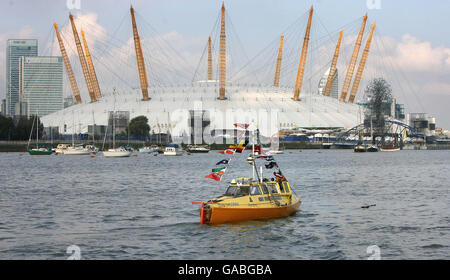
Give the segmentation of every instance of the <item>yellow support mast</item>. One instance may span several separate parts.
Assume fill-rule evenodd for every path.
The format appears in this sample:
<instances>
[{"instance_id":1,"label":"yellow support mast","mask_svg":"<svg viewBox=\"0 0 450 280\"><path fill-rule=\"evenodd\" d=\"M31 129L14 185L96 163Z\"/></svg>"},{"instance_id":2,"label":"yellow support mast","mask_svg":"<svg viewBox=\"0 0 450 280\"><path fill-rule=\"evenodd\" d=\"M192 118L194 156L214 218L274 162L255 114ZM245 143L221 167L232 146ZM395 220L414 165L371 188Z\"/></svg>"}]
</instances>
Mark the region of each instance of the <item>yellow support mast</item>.
<instances>
[{"instance_id":1,"label":"yellow support mast","mask_svg":"<svg viewBox=\"0 0 450 280\"><path fill-rule=\"evenodd\" d=\"M356 96L357 92L362 76L365 66L365 65L368 55L370 48L371 43L373 34L375 27L375 23L373 23L371 29L370 34L367 40L360 63L358 67L357 72L354 83L353 84L348 102L353 103Z\"/></svg>"},{"instance_id":2,"label":"yellow support mast","mask_svg":"<svg viewBox=\"0 0 450 280\"><path fill-rule=\"evenodd\" d=\"M341 30L339 36L334 55L330 69L330 71L328 76L324 94L324 95L329 97L332 84L332 82L335 76L336 72L336 67L338 59L341 42L343 33L343 30Z\"/></svg>"},{"instance_id":3,"label":"yellow support mast","mask_svg":"<svg viewBox=\"0 0 450 280\"><path fill-rule=\"evenodd\" d=\"M146 71L141 44L140 39L137 28L134 11L133 7L131 5L130 10L132 20L132 24L134 40L136 55L137 62L139 74L141 88L142 92L143 100L148 100L150 99L148 93L148 81Z\"/></svg>"},{"instance_id":4,"label":"yellow support mast","mask_svg":"<svg viewBox=\"0 0 450 280\"><path fill-rule=\"evenodd\" d=\"M101 94L100 88L98 82L95 69L92 60L90 53L85 36L84 31L80 30L82 38L88 66L92 84L93 84L93 88L96 100L100 99L102 95Z\"/></svg>"},{"instance_id":5,"label":"yellow support mast","mask_svg":"<svg viewBox=\"0 0 450 280\"><path fill-rule=\"evenodd\" d=\"M219 100L224 100L226 99L225 95L226 73L226 43L225 22L225 10L224 3L222 4L221 13L221 30L220 37L219 58Z\"/></svg>"},{"instance_id":6,"label":"yellow support mast","mask_svg":"<svg viewBox=\"0 0 450 280\"><path fill-rule=\"evenodd\" d=\"M91 102L96 101L96 99L91 79L86 60L80 41L76 27L73 18L72 14L70 12L69 16L76 45L78 54L82 68L85 79Z\"/></svg>"},{"instance_id":7,"label":"yellow support mast","mask_svg":"<svg viewBox=\"0 0 450 280\"><path fill-rule=\"evenodd\" d=\"M208 80L213 80L213 76L212 61L212 54L211 41L211 37L208 37Z\"/></svg>"},{"instance_id":8,"label":"yellow support mast","mask_svg":"<svg viewBox=\"0 0 450 280\"><path fill-rule=\"evenodd\" d=\"M301 55L297 74L295 87L294 88L294 95L293 99L295 100L299 100L299 96L301 91L303 79L304 71L306 63L307 52L309 43L310 31L313 12L313 8L311 5L311 8L309 12L309 16L304 38Z\"/></svg>"},{"instance_id":9,"label":"yellow support mast","mask_svg":"<svg viewBox=\"0 0 450 280\"><path fill-rule=\"evenodd\" d=\"M77 104L81 104L82 100L80 94L74 74L64 45L56 23L54 23L54 27L59 44L60 50L62 55L66 70L71 86L73 94L77 103Z\"/></svg>"},{"instance_id":10,"label":"yellow support mast","mask_svg":"<svg viewBox=\"0 0 450 280\"><path fill-rule=\"evenodd\" d=\"M279 87L280 72L281 68L282 58L282 53L283 47L284 35L281 35L277 58L275 74L273 87Z\"/></svg>"},{"instance_id":11,"label":"yellow support mast","mask_svg":"<svg viewBox=\"0 0 450 280\"><path fill-rule=\"evenodd\" d=\"M354 68L355 68L363 36L364 31L367 19L367 14L363 17L363 22L360 29L356 42L351 59L350 63L348 67L342 91L340 97L340 101L345 102L347 95L353 76Z\"/></svg>"}]
</instances>

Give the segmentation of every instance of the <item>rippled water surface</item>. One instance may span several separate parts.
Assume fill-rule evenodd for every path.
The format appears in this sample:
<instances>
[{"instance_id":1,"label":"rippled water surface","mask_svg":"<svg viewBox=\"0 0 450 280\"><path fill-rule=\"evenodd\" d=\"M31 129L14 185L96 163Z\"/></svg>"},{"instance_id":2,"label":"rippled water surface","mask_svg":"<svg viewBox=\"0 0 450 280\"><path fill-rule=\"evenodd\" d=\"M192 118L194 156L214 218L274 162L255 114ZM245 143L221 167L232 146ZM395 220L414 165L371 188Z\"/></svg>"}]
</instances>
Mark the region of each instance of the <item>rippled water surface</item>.
<instances>
[{"instance_id":1,"label":"rippled water surface","mask_svg":"<svg viewBox=\"0 0 450 280\"><path fill-rule=\"evenodd\" d=\"M32 156L16 153L0 153L0 259L67 259L66 248L71 245L80 246L82 259L366 259L371 255L366 251L369 245L378 245L382 259L423 259L450 258L450 151L405 151L356 154L349 150L291 150L275 157L296 192L302 199L300 211L289 217L275 220L247 222L242 224L213 226L200 225L197 207L192 205L193 201L207 200L224 192L226 182L218 182L204 178L223 156L215 152L177 157L143 155L127 158L110 158L82 156ZM247 154L236 155L224 180L228 181L233 177L251 175L251 170L245 159ZM377 204L367 209L360 206Z\"/></svg>"}]
</instances>

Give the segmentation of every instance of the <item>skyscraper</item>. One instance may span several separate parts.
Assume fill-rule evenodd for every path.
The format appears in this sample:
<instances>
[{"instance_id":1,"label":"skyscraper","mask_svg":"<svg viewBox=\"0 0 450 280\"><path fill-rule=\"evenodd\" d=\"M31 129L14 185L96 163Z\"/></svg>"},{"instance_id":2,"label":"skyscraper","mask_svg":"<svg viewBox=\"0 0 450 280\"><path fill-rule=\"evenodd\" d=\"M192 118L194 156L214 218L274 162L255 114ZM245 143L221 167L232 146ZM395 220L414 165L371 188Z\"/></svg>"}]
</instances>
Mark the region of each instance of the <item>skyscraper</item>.
<instances>
[{"instance_id":1,"label":"skyscraper","mask_svg":"<svg viewBox=\"0 0 450 280\"><path fill-rule=\"evenodd\" d=\"M6 80L7 84L6 95L6 105L7 115L14 115L17 113L15 111L16 105L19 101L19 61L20 57L25 56L37 56L38 52L38 44L37 40L33 39L28 39L24 40L20 39L11 39L7 41L6 64Z\"/></svg>"},{"instance_id":2,"label":"skyscraper","mask_svg":"<svg viewBox=\"0 0 450 280\"><path fill-rule=\"evenodd\" d=\"M43 116L57 111L63 109L63 64L62 57L56 56L37 56L35 57L21 57L19 60L19 77L20 99L27 105L27 115L34 115Z\"/></svg>"}]
</instances>

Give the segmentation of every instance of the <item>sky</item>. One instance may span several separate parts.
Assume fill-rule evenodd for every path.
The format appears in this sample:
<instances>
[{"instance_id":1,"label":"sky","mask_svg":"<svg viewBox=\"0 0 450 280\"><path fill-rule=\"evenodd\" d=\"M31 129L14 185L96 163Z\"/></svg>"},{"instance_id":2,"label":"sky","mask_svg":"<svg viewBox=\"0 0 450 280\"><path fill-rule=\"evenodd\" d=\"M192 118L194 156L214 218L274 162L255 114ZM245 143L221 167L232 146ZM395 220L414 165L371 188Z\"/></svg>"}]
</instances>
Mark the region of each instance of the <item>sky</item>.
<instances>
[{"instance_id":1,"label":"sky","mask_svg":"<svg viewBox=\"0 0 450 280\"><path fill-rule=\"evenodd\" d=\"M370 23L376 22L376 36L381 37L387 49L384 54L374 52L367 62L367 73L380 73L381 69L376 69L385 58L379 55L387 56L396 66L396 77L401 77L393 93L400 101L406 105L409 112L425 112L437 118L437 127L450 128L450 38L450 0L413 1L399 0L258 0L225 0L225 6L247 54L257 53L288 26L300 17L313 5L316 19L321 20L317 24L331 31L356 21L367 12ZM84 0L1 0L0 5L0 98L4 98L6 89L5 80L5 55L7 39L28 38L38 38L40 53L49 48L45 45L52 34L52 23L57 22L61 27L68 24L68 12L96 27L96 34L87 35L88 42L93 45L108 33L113 33L125 18L129 25L129 8L131 3L142 18L148 23L163 37L186 57L186 64L196 66L204 48L206 40L217 18L222 1L214 0L108 0L88 1ZM131 46L131 31L130 38L124 38L123 44ZM143 41L153 39L143 37ZM397 91L398 87L402 89L401 93ZM154 59L158 59L156 51ZM341 63L347 63L344 58Z\"/></svg>"}]
</instances>

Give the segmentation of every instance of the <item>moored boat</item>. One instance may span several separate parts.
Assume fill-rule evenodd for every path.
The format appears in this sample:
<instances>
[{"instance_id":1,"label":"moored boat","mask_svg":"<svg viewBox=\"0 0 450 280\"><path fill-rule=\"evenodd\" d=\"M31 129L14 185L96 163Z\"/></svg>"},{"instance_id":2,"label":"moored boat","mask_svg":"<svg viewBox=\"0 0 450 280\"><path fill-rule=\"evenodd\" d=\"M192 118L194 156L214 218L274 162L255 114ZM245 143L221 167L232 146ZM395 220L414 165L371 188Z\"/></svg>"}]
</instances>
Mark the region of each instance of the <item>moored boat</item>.
<instances>
[{"instance_id":1,"label":"moored boat","mask_svg":"<svg viewBox=\"0 0 450 280\"><path fill-rule=\"evenodd\" d=\"M122 147L118 148L109 149L108 151L103 151L103 156L106 157L130 157L132 153L132 152L129 151Z\"/></svg>"},{"instance_id":2,"label":"moored boat","mask_svg":"<svg viewBox=\"0 0 450 280\"><path fill-rule=\"evenodd\" d=\"M191 153L207 153L211 150L206 146L203 146L191 145L186 147L186 152Z\"/></svg>"},{"instance_id":3,"label":"moored boat","mask_svg":"<svg viewBox=\"0 0 450 280\"><path fill-rule=\"evenodd\" d=\"M377 146L375 145L371 145L367 147L367 152L378 152L379 150Z\"/></svg>"},{"instance_id":4,"label":"moored boat","mask_svg":"<svg viewBox=\"0 0 450 280\"><path fill-rule=\"evenodd\" d=\"M149 146L141 148L139 150L140 153L161 153L163 152L159 146L155 145L150 145L152 146L148 147Z\"/></svg>"},{"instance_id":5,"label":"moored boat","mask_svg":"<svg viewBox=\"0 0 450 280\"><path fill-rule=\"evenodd\" d=\"M28 153L31 155L50 155L54 152L53 151L52 149L42 148L36 148L34 149L28 150Z\"/></svg>"},{"instance_id":6,"label":"moored boat","mask_svg":"<svg viewBox=\"0 0 450 280\"><path fill-rule=\"evenodd\" d=\"M64 150L64 155L90 155L92 151L82 146L71 146Z\"/></svg>"},{"instance_id":7,"label":"moored boat","mask_svg":"<svg viewBox=\"0 0 450 280\"><path fill-rule=\"evenodd\" d=\"M164 151L164 155L167 156L180 156L184 153L183 152L179 146L178 144L168 144L165 149Z\"/></svg>"},{"instance_id":8,"label":"moored boat","mask_svg":"<svg viewBox=\"0 0 450 280\"><path fill-rule=\"evenodd\" d=\"M367 147L365 145L361 144L357 145L354 147L354 152L365 152L367 151Z\"/></svg>"},{"instance_id":9,"label":"moored boat","mask_svg":"<svg viewBox=\"0 0 450 280\"><path fill-rule=\"evenodd\" d=\"M400 151L400 147L392 144L387 144L389 145L383 145L380 147L380 151Z\"/></svg>"}]
</instances>

